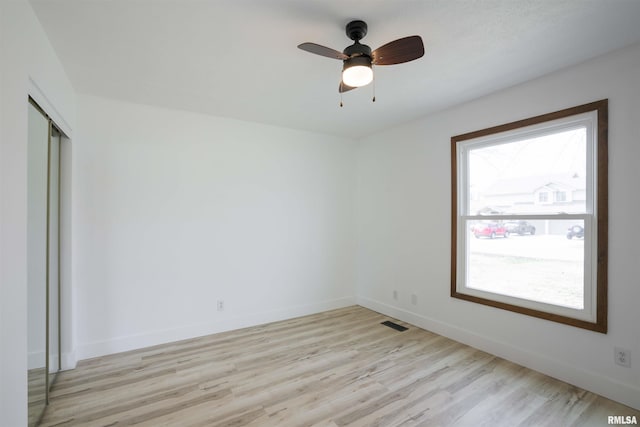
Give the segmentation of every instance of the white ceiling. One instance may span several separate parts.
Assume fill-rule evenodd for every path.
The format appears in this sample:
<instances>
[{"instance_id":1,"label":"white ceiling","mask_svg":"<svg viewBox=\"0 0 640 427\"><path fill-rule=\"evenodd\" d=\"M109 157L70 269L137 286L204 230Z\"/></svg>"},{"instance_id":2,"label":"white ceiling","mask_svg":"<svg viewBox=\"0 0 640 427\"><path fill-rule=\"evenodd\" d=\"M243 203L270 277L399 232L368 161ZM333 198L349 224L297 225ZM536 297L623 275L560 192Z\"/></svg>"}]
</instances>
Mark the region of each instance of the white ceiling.
<instances>
[{"instance_id":1,"label":"white ceiling","mask_svg":"<svg viewBox=\"0 0 640 427\"><path fill-rule=\"evenodd\" d=\"M360 137L565 67L618 48L640 41L640 0L330 0L30 0L77 92L294 128L353 137ZM404 64L376 68L376 103L372 103L371 85L345 94L342 108L337 90L342 62L301 51L296 46L303 42L313 42L340 50L351 44L343 28L353 18L366 20L370 31L363 41L374 49L387 42L409 35L422 35L426 50L424 58Z\"/></svg>"}]
</instances>

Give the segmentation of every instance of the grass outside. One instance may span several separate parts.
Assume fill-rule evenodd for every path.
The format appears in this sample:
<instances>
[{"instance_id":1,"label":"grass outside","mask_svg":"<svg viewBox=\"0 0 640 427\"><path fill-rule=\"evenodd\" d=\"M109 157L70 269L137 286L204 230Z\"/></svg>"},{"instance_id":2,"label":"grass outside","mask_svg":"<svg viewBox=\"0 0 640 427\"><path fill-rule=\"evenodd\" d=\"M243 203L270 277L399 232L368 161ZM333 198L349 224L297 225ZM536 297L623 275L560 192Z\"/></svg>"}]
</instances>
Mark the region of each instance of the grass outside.
<instances>
[{"instance_id":1,"label":"grass outside","mask_svg":"<svg viewBox=\"0 0 640 427\"><path fill-rule=\"evenodd\" d=\"M583 261L584 245L582 240L569 240L564 236L513 236L507 239L483 239L470 241L469 276L469 287L494 293L546 303L578 309L583 309L583 300L584 266Z\"/></svg>"}]
</instances>

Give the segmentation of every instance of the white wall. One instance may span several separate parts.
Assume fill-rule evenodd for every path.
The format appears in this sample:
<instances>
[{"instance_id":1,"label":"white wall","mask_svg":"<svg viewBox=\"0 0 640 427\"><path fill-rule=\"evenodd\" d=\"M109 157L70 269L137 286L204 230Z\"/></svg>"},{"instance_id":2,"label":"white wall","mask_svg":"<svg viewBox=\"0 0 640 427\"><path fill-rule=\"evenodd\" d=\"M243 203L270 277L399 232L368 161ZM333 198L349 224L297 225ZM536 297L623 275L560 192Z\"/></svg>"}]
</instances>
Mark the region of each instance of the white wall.
<instances>
[{"instance_id":1,"label":"white wall","mask_svg":"<svg viewBox=\"0 0 640 427\"><path fill-rule=\"evenodd\" d=\"M640 207L638 160L640 156L640 44L577 66L366 138L361 143L358 153L357 213L358 217L358 297L361 304L504 357L640 409L640 309L640 285L637 266L640 255L640 232L636 213ZM609 333L605 335L450 298L450 137L456 135L593 101L604 98L610 99L609 136L609 191L610 213L609 246ZM630 349L632 354L632 369L613 365L614 345ZM418 305L411 304L411 294L417 295ZM398 290L398 300L393 300L393 290Z\"/></svg>"},{"instance_id":2,"label":"white wall","mask_svg":"<svg viewBox=\"0 0 640 427\"><path fill-rule=\"evenodd\" d=\"M27 132L28 94L32 95L49 113L67 133L71 135L74 122L75 106L74 92L27 0L7 0L0 2L0 56L2 62L0 81L0 255L0 423L4 426L22 426L27 424L27 335L26 331L27 283L27 226Z\"/></svg>"},{"instance_id":3,"label":"white wall","mask_svg":"<svg viewBox=\"0 0 640 427\"><path fill-rule=\"evenodd\" d=\"M87 96L79 96L78 127L73 156L74 204L74 280L76 284L78 317L77 330L79 359L271 321L353 304L355 300L354 237L355 144L351 140L264 125L133 104ZM224 312L217 312L216 300L225 300Z\"/></svg>"}]
</instances>

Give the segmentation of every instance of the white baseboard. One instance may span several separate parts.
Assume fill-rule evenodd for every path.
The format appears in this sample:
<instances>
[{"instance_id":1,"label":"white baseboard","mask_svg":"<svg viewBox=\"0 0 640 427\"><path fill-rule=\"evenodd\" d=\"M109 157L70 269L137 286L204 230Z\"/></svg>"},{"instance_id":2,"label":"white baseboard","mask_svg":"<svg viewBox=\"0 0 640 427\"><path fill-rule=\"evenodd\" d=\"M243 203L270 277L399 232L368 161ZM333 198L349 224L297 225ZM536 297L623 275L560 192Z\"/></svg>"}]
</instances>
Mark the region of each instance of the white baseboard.
<instances>
[{"instance_id":1,"label":"white baseboard","mask_svg":"<svg viewBox=\"0 0 640 427\"><path fill-rule=\"evenodd\" d=\"M75 366L75 361L157 345L223 332L308 315L330 310L341 308L356 304L355 297L344 297L342 298L263 312L253 313L235 317L228 317L222 316L218 321L172 329L151 331L147 333L120 337L107 340L91 342L79 345L74 353L73 366Z\"/></svg>"},{"instance_id":2,"label":"white baseboard","mask_svg":"<svg viewBox=\"0 0 640 427\"><path fill-rule=\"evenodd\" d=\"M44 367L46 363L46 354L44 350L40 350L42 351L30 352L27 355L27 368L30 370Z\"/></svg>"},{"instance_id":3,"label":"white baseboard","mask_svg":"<svg viewBox=\"0 0 640 427\"><path fill-rule=\"evenodd\" d=\"M78 359L75 351L71 351L71 352L62 353L61 358L61 370L68 370L75 369L76 365L77 365Z\"/></svg>"},{"instance_id":4,"label":"white baseboard","mask_svg":"<svg viewBox=\"0 0 640 427\"><path fill-rule=\"evenodd\" d=\"M61 370L65 370L74 369L77 364L77 359L74 351L67 353L62 353L61 358ZM45 352L37 352L35 353L28 353L28 368L31 369L43 366L45 362ZM53 356L49 362L51 366L57 366L57 357Z\"/></svg>"},{"instance_id":5,"label":"white baseboard","mask_svg":"<svg viewBox=\"0 0 640 427\"><path fill-rule=\"evenodd\" d=\"M582 369L548 357L539 353L533 353L487 336L480 335L465 329L435 320L422 315L374 300L358 296L357 303L362 306L383 314L411 324L497 356L600 395L636 409L640 409L640 388L594 373Z\"/></svg>"}]
</instances>

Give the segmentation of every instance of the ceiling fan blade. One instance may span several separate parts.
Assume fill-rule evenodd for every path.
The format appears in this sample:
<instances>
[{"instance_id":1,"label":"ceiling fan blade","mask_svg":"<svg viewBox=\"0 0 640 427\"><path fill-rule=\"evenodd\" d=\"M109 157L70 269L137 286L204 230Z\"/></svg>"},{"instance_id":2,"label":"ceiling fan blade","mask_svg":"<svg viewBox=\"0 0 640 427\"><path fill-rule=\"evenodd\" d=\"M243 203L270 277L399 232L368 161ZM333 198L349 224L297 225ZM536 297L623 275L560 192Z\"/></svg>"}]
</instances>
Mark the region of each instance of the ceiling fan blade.
<instances>
[{"instance_id":1,"label":"ceiling fan blade","mask_svg":"<svg viewBox=\"0 0 640 427\"><path fill-rule=\"evenodd\" d=\"M343 93L357 88L358 87L352 87L345 84L341 81L339 85L339 93Z\"/></svg>"},{"instance_id":2,"label":"ceiling fan blade","mask_svg":"<svg viewBox=\"0 0 640 427\"><path fill-rule=\"evenodd\" d=\"M331 58L342 60L348 59L349 57L343 53L333 49L320 45L313 43L307 42L299 45L298 44L298 48L311 53Z\"/></svg>"},{"instance_id":3,"label":"ceiling fan blade","mask_svg":"<svg viewBox=\"0 0 640 427\"><path fill-rule=\"evenodd\" d=\"M393 65L408 62L419 58L424 55L424 46L420 36L409 36L388 43L380 47L372 52L372 63L375 65Z\"/></svg>"}]
</instances>

